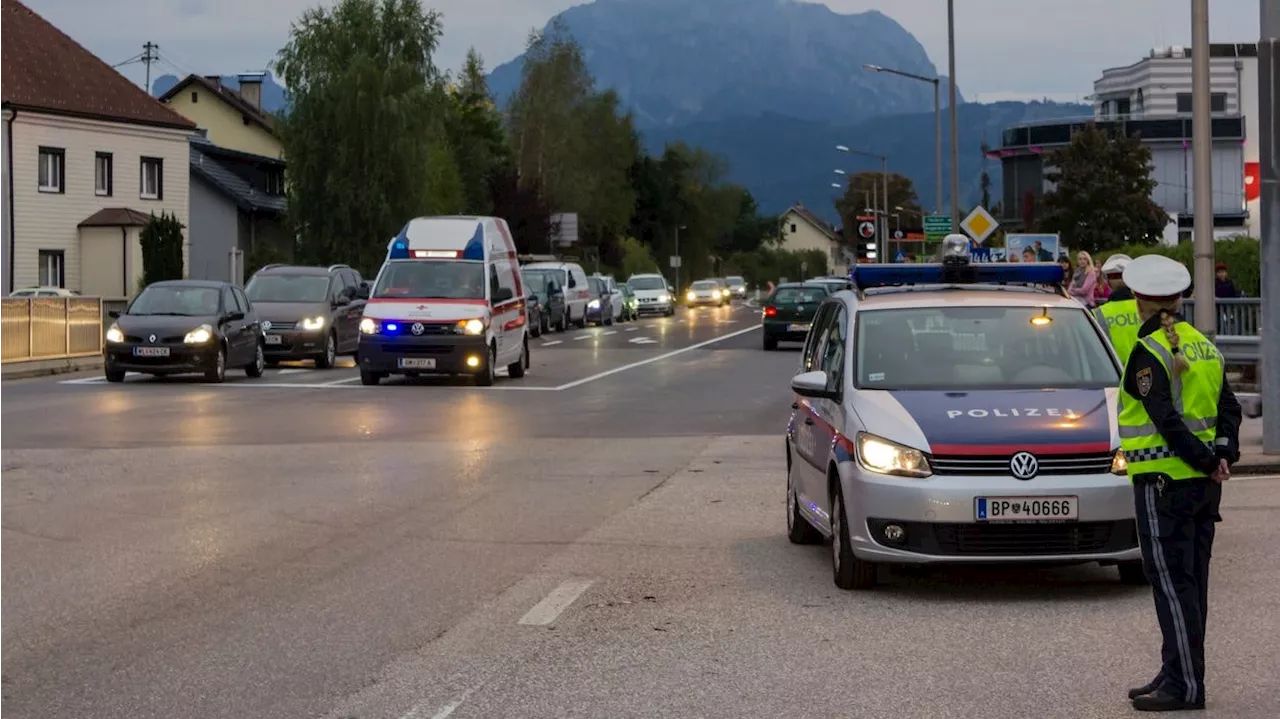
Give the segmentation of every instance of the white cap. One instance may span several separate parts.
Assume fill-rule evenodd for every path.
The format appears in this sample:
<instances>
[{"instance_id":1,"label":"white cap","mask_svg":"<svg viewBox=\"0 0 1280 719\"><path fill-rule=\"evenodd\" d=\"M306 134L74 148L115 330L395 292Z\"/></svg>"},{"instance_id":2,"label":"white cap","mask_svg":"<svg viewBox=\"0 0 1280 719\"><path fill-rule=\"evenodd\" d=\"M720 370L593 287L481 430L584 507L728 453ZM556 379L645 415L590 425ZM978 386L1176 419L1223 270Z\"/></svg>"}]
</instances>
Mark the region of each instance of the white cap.
<instances>
[{"instance_id":1,"label":"white cap","mask_svg":"<svg viewBox=\"0 0 1280 719\"><path fill-rule=\"evenodd\" d=\"M1190 273L1182 263L1158 254L1148 254L1132 260L1128 263L1123 272L1123 282L1135 295L1147 298L1166 298L1179 296L1191 286L1192 280Z\"/></svg>"},{"instance_id":2,"label":"white cap","mask_svg":"<svg viewBox=\"0 0 1280 719\"><path fill-rule=\"evenodd\" d=\"M1122 274L1125 268L1132 259L1127 255L1118 253L1111 256L1106 260L1102 266L1101 270L1104 275Z\"/></svg>"}]
</instances>

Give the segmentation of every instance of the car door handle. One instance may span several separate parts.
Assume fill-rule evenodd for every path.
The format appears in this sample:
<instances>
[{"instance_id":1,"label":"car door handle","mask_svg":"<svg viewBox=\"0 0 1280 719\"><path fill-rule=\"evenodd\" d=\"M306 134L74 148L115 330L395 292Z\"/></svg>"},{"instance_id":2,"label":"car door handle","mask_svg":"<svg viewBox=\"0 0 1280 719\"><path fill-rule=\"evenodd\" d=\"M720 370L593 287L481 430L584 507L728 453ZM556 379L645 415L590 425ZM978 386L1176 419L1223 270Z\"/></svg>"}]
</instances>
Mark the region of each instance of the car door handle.
<instances>
[{"instance_id":1,"label":"car door handle","mask_svg":"<svg viewBox=\"0 0 1280 719\"><path fill-rule=\"evenodd\" d=\"M812 417L806 417L804 420L804 424L809 425L813 425L814 421Z\"/></svg>"}]
</instances>

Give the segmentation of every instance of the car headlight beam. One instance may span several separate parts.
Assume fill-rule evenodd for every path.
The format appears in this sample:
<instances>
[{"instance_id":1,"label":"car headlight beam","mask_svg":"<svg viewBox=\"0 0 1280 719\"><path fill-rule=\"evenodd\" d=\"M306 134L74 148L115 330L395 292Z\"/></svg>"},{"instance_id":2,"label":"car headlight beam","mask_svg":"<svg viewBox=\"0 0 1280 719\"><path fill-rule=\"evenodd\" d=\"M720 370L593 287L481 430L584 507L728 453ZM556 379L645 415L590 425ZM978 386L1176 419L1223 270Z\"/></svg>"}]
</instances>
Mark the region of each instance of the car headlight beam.
<instances>
[{"instance_id":1,"label":"car headlight beam","mask_svg":"<svg viewBox=\"0 0 1280 719\"><path fill-rule=\"evenodd\" d=\"M380 324L378 321L371 318L366 317L361 319L359 326L360 332L363 334L377 334L380 330Z\"/></svg>"},{"instance_id":2,"label":"car headlight beam","mask_svg":"<svg viewBox=\"0 0 1280 719\"><path fill-rule=\"evenodd\" d=\"M462 320L457 323L458 331L468 335L480 335L484 333L487 325L483 319L476 318L466 320Z\"/></svg>"},{"instance_id":3,"label":"car headlight beam","mask_svg":"<svg viewBox=\"0 0 1280 719\"><path fill-rule=\"evenodd\" d=\"M206 324L198 327L188 332L184 337L184 343L189 344L203 344L209 342L213 337L213 327Z\"/></svg>"},{"instance_id":4,"label":"car headlight beam","mask_svg":"<svg viewBox=\"0 0 1280 719\"><path fill-rule=\"evenodd\" d=\"M106 341L110 343L122 343L125 339L124 334L117 323L113 323L109 328L105 334Z\"/></svg>"},{"instance_id":5,"label":"car headlight beam","mask_svg":"<svg viewBox=\"0 0 1280 719\"><path fill-rule=\"evenodd\" d=\"M598 309L601 304L599 300L593 300L588 303L588 307L592 309Z\"/></svg>"},{"instance_id":6,"label":"car headlight beam","mask_svg":"<svg viewBox=\"0 0 1280 719\"><path fill-rule=\"evenodd\" d=\"M863 469L877 473L904 477L923 478L933 475L924 452L861 431L857 436L856 447L856 460Z\"/></svg>"},{"instance_id":7,"label":"car headlight beam","mask_svg":"<svg viewBox=\"0 0 1280 719\"><path fill-rule=\"evenodd\" d=\"M317 316L302 319L300 325L303 330L310 331L317 331L323 329L326 323L326 317L322 316Z\"/></svg>"}]
</instances>

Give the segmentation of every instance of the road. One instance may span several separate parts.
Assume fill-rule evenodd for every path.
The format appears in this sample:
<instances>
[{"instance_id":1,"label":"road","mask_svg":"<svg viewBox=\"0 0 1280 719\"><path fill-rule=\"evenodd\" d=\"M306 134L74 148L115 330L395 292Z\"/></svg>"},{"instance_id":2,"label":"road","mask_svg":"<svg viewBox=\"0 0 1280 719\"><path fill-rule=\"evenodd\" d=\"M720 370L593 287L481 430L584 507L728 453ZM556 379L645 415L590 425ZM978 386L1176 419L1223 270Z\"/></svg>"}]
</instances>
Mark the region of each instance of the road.
<instances>
[{"instance_id":1,"label":"road","mask_svg":"<svg viewBox=\"0 0 1280 719\"><path fill-rule=\"evenodd\" d=\"M426 381L362 387L352 368L319 371L291 365L254 381L237 375L223 385L136 378L111 386L90 375L7 382L3 386L3 683L5 717L473 719L483 717L1119 717L1131 714L1122 690L1154 672L1158 638L1149 591L1120 586L1104 568L957 570L897 573L873 593L836 591L823 548L790 546L784 537L782 436L797 351L761 352L756 310L736 306L560 334L535 342L531 374L484 389ZM1274 667L1280 664L1280 555L1280 478L1252 478L1229 484L1215 563L1207 716L1268 719L1277 715Z\"/></svg>"}]
</instances>

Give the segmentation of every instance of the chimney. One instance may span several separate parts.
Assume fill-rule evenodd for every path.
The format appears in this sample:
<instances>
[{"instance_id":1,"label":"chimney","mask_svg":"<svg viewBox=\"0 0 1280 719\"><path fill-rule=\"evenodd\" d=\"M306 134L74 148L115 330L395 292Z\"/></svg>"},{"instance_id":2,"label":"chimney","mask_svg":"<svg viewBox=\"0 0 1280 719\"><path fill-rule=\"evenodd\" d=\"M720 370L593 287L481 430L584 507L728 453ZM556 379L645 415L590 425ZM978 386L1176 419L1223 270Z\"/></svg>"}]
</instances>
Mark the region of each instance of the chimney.
<instances>
[{"instance_id":1,"label":"chimney","mask_svg":"<svg viewBox=\"0 0 1280 719\"><path fill-rule=\"evenodd\" d=\"M261 100L263 82L266 72L241 73L238 77L240 85L239 91L242 98L255 108L261 111L262 107Z\"/></svg>"},{"instance_id":2,"label":"chimney","mask_svg":"<svg viewBox=\"0 0 1280 719\"><path fill-rule=\"evenodd\" d=\"M216 86L220 87L222 83L222 79L221 75L207 75L203 78L212 83Z\"/></svg>"}]
</instances>

